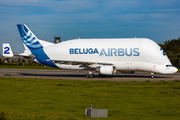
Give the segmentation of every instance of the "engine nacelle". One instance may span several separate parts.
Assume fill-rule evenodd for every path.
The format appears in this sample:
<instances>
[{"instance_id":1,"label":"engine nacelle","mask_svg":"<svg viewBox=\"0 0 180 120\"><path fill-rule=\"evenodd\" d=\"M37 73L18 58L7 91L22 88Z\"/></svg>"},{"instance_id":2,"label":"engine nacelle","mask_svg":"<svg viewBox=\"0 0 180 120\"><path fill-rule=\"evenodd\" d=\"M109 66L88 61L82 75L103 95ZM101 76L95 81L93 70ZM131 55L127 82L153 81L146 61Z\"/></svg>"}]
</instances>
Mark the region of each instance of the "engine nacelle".
<instances>
[{"instance_id":1,"label":"engine nacelle","mask_svg":"<svg viewBox=\"0 0 180 120\"><path fill-rule=\"evenodd\" d=\"M131 74L135 73L135 71L119 71L122 73Z\"/></svg>"},{"instance_id":2,"label":"engine nacelle","mask_svg":"<svg viewBox=\"0 0 180 120\"><path fill-rule=\"evenodd\" d=\"M100 72L100 74L105 75L114 75L116 73L116 69L115 66L100 66L102 67L96 68L97 73L98 72Z\"/></svg>"}]
</instances>

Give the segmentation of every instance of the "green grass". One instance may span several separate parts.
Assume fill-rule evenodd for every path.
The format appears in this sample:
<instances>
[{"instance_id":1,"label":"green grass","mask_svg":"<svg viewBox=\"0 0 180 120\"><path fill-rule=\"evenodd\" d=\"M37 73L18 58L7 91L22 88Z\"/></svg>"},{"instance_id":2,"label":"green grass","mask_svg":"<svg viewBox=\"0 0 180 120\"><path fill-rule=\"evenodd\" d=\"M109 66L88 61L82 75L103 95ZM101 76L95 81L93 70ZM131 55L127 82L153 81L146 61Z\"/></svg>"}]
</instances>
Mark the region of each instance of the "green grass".
<instances>
[{"instance_id":1,"label":"green grass","mask_svg":"<svg viewBox=\"0 0 180 120\"><path fill-rule=\"evenodd\" d=\"M3 64L5 65L0 65L0 68L15 69L47 69L56 70L60 70L60 69L47 66L45 66L38 64L32 65L26 64L23 66L24 65L20 65L14 64L15 65L11 64Z\"/></svg>"},{"instance_id":2,"label":"green grass","mask_svg":"<svg viewBox=\"0 0 180 120\"><path fill-rule=\"evenodd\" d=\"M92 104L94 109L108 109L108 118L98 118L98 120L104 120L102 119L113 120L152 120L178 120L180 117L180 81L170 81L148 82L150 81L142 82L122 82L100 81L88 81L66 80L56 80L42 79L8 78L0 78L0 112L4 112L7 119L8 119L8 114L10 114L10 120L33 120L33 112L34 114L34 120L53 120L55 115L55 120L78 120L93 119L89 117L84 117L85 108L87 108Z\"/></svg>"}]
</instances>

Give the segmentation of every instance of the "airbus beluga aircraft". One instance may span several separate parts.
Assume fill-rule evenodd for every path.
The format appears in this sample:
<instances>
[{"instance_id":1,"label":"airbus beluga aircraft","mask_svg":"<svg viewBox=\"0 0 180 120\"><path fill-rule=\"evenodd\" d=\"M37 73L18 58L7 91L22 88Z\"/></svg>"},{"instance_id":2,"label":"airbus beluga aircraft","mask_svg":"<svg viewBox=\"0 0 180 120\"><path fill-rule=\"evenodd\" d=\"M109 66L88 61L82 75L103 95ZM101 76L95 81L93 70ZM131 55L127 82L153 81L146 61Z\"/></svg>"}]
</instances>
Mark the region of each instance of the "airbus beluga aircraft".
<instances>
[{"instance_id":1,"label":"airbus beluga aircraft","mask_svg":"<svg viewBox=\"0 0 180 120\"><path fill-rule=\"evenodd\" d=\"M134 73L135 70L143 71L147 71L151 73L151 77L154 77L154 73L171 74L176 73L178 69L172 65L170 61L164 51L160 48L158 44L151 40L146 38L119 38L113 39L115 38L107 39L76 39L70 40L56 44L51 44L47 45L45 41L39 40L25 24L18 24L17 26L21 37L23 42L28 48L35 57L38 62L49 66L58 68L63 69L87 70L90 72L85 76L88 77L93 78L94 76L93 72L98 72L100 77L104 77L108 75L114 75L118 71L125 73Z\"/></svg>"}]
</instances>

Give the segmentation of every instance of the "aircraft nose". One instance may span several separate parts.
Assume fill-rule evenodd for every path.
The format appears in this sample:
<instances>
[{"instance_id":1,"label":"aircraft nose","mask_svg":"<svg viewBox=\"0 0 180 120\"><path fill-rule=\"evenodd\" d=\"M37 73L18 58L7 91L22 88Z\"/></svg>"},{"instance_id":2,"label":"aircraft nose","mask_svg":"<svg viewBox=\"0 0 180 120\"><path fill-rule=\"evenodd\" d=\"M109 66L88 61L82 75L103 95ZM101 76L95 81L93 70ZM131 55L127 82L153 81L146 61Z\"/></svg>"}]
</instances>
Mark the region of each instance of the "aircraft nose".
<instances>
[{"instance_id":1,"label":"aircraft nose","mask_svg":"<svg viewBox=\"0 0 180 120\"><path fill-rule=\"evenodd\" d=\"M174 69L175 74L178 70L175 66Z\"/></svg>"}]
</instances>

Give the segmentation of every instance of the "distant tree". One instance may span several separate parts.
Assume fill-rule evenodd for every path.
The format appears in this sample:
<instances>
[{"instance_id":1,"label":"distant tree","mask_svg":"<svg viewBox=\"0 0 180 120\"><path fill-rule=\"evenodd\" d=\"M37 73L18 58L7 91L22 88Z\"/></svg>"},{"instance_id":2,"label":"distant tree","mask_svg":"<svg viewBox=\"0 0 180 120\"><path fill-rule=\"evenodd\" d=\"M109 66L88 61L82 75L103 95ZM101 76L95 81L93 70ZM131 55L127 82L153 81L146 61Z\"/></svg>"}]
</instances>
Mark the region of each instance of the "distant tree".
<instances>
[{"instance_id":1,"label":"distant tree","mask_svg":"<svg viewBox=\"0 0 180 120\"><path fill-rule=\"evenodd\" d=\"M2 66L3 62L0 58L0 63Z\"/></svg>"},{"instance_id":2,"label":"distant tree","mask_svg":"<svg viewBox=\"0 0 180 120\"><path fill-rule=\"evenodd\" d=\"M174 39L170 40L164 42L164 44L159 44L159 45L165 52L170 60L174 66L179 67L180 67L180 36L178 39Z\"/></svg>"}]
</instances>

